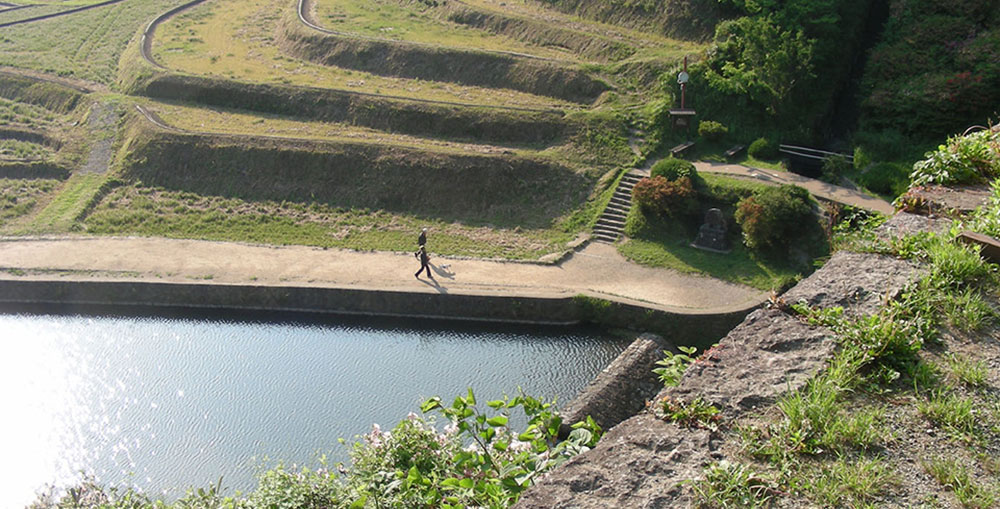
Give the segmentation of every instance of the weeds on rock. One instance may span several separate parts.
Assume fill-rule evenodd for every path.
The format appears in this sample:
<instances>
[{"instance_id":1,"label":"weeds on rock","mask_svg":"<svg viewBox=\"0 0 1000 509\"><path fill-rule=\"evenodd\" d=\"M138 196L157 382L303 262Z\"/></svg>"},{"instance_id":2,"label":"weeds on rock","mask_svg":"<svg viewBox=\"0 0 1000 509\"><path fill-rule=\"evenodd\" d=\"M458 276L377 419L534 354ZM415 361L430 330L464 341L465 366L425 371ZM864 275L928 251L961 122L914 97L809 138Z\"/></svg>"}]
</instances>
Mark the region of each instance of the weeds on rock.
<instances>
[{"instance_id":1,"label":"weeds on rock","mask_svg":"<svg viewBox=\"0 0 1000 509\"><path fill-rule=\"evenodd\" d=\"M772 498L777 492L776 483L755 472L745 465L729 462L724 460L717 463L713 463L704 469L705 479L690 484L697 497L697 507L710 508L755 508L768 506Z\"/></svg>"}]
</instances>

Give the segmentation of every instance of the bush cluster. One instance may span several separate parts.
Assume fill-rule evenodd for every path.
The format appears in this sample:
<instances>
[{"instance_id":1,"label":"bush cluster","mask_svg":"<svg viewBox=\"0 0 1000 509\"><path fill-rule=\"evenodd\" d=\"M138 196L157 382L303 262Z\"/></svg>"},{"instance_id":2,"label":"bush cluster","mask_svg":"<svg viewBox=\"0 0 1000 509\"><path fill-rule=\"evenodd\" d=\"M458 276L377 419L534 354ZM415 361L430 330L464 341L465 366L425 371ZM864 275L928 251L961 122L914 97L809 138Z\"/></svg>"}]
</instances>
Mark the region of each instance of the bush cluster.
<instances>
[{"instance_id":1,"label":"bush cluster","mask_svg":"<svg viewBox=\"0 0 1000 509\"><path fill-rule=\"evenodd\" d=\"M675 181L682 177L687 177L694 180L696 175L696 170L694 164L685 160L672 157L669 157L658 161L652 166L650 173L652 177L662 176L669 181Z\"/></svg>"},{"instance_id":2,"label":"bush cluster","mask_svg":"<svg viewBox=\"0 0 1000 509\"><path fill-rule=\"evenodd\" d=\"M643 210L669 217L675 217L688 213L696 206L695 191L691 179L685 176L673 181L667 179L662 176L656 176L649 178L645 178L636 184L633 190L633 201Z\"/></svg>"},{"instance_id":3,"label":"bush cluster","mask_svg":"<svg viewBox=\"0 0 1000 509\"><path fill-rule=\"evenodd\" d=\"M945 144L939 146L937 150L925 153L925 159L914 164L911 177L914 186L932 184L948 185L953 184L969 184L980 183L1000 176L1000 130L984 130L964 136L950 137Z\"/></svg>"},{"instance_id":4,"label":"bush cluster","mask_svg":"<svg viewBox=\"0 0 1000 509\"><path fill-rule=\"evenodd\" d=\"M801 188L789 185L765 188L738 202L735 219L742 229L745 243L749 248L756 250L771 250L787 244L804 234L807 226L815 222L808 192Z\"/></svg>"},{"instance_id":5,"label":"bush cluster","mask_svg":"<svg viewBox=\"0 0 1000 509\"><path fill-rule=\"evenodd\" d=\"M778 156L778 145L766 138L761 137L753 141L748 148L748 155L754 159L763 160L775 160Z\"/></svg>"},{"instance_id":6,"label":"bush cluster","mask_svg":"<svg viewBox=\"0 0 1000 509\"><path fill-rule=\"evenodd\" d=\"M717 141L722 139L728 132L728 127L719 122L707 120L699 122L698 131L699 136L709 141Z\"/></svg>"}]
</instances>

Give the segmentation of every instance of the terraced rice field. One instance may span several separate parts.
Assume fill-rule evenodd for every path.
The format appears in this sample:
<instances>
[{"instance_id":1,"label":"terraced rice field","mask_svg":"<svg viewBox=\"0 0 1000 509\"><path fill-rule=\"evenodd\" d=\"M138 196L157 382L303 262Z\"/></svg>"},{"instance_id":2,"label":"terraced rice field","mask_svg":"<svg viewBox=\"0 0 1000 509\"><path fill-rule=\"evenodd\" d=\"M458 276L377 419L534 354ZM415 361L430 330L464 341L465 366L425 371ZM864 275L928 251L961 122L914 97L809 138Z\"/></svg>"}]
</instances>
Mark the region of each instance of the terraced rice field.
<instances>
[{"instance_id":1,"label":"terraced rice field","mask_svg":"<svg viewBox=\"0 0 1000 509\"><path fill-rule=\"evenodd\" d=\"M154 45L154 57L168 68L195 74L215 76L250 82L276 83L347 90L379 95L468 104L508 106L549 109L575 107L570 102L508 90L471 87L442 82L388 77L347 69L314 64L283 55L275 42L279 23L293 6L286 0L220 0L197 6L163 24L158 30Z\"/></svg>"},{"instance_id":2,"label":"terraced rice field","mask_svg":"<svg viewBox=\"0 0 1000 509\"><path fill-rule=\"evenodd\" d=\"M90 99L112 105L126 120L109 175L74 175L54 189L43 212L37 207L16 221L26 231L57 231L82 227L93 233L149 235L394 250L408 247L411 230L428 224L436 229L436 249L445 254L533 259L558 251L593 221L616 171L632 162L629 125L645 103L644 92L618 73L621 64L651 61L666 67L698 45L563 14L530 1L307 0L303 5L308 24L299 20L299 0L211 0L169 16L151 36L151 57L162 69L139 63L137 35L149 20L184 1L131 0L58 18L10 27L0 63L88 79L114 87L138 76L171 93L163 95L136 87L138 93L174 99L125 98L92 93L71 116L74 123L86 122ZM46 132L65 132L67 119L35 106L0 102L0 126L24 125ZM51 158L50 149L17 142L4 149L25 158ZM108 132L86 141L94 154L78 157L80 165L107 151ZM479 181L522 188L524 195L507 195L469 185ZM200 157L175 162L157 149L196 150ZM307 182L289 186L288 178L320 178L315 187L322 197L309 199ZM300 159L299 177L289 177L290 168L264 166L289 159ZM140 168L144 155L158 158L155 170ZM68 9L69 1L22 10ZM307 116L319 107L314 98L336 115ZM252 185L231 180L237 174L254 175ZM417 171L434 189L407 176ZM134 110L136 104L144 106L152 121ZM220 100L238 92L238 101ZM54 29L63 36L52 42Z\"/></svg>"}]
</instances>

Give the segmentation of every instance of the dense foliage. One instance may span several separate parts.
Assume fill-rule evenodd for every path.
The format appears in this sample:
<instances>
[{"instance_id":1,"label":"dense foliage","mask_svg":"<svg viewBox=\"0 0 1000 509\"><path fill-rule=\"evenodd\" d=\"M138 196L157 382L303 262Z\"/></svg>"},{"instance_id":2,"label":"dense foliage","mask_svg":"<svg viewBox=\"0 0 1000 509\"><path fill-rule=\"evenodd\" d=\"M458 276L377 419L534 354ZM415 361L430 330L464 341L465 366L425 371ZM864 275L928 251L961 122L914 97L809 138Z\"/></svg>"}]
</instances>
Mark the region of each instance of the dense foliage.
<instances>
[{"instance_id":1,"label":"dense foliage","mask_svg":"<svg viewBox=\"0 0 1000 509\"><path fill-rule=\"evenodd\" d=\"M699 136L709 141L719 141L728 133L728 129L726 126L719 122L709 120L699 121L698 128L698 132Z\"/></svg>"},{"instance_id":2,"label":"dense foliage","mask_svg":"<svg viewBox=\"0 0 1000 509\"><path fill-rule=\"evenodd\" d=\"M934 151L925 154L925 159L914 164L911 177L913 185L940 184L974 184L1000 177L1000 130L983 130L968 135L951 137Z\"/></svg>"},{"instance_id":3,"label":"dense foliage","mask_svg":"<svg viewBox=\"0 0 1000 509\"><path fill-rule=\"evenodd\" d=\"M693 97L699 113L725 122L732 131L742 130L743 139L769 132L778 132L806 139L814 137L829 119L829 112L836 98L846 84L854 54L861 46L862 34L871 4L871 0L796 0L784 2L773 0L728 0L743 16L717 24L713 47L692 71L691 88L698 91Z\"/></svg>"},{"instance_id":4,"label":"dense foliage","mask_svg":"<svg viewBox=\"0 0 1000 509\"><path fill-rule=\"evenodd\" d=\"M983 124L1000 113L1000 10L995 0L892 0L890 4L891 14L878 45L873 49L864 72L862 125L867 129L900 132L915 139L939 139L945 135L963 131L968 125Z\"/></svg>"},{"instance_id":5,"label":"dense foliage","mask_svg":"<svg viewBox=\"0 0 1000 509\"><path fill-rule=\"evenodd\" d=\"M658 161L651 167L650 174L652 177L661 176L670 181L674 181L681 177L687 177L693 180L696 180L696 170L694 165L690 162L685 160L672 157L669 157Z\"/></svg>"},{"instance_id":6,"label":"dense foliage","mask_svg":"<svg viewBox=\"0 0 1000 509\"><path fill-rule=\"evenodd\" d=\"M748 148L748 155L753 158L760 160L772 160L778 157L778 144L771 141L766 138L762 137L753 141Z\"/></svg>"},{"instance_id":7,"label":"dense foliage","mask_svg":"<svg viewBox=\"0 0 1000 509\"><path fill-rule=\"evenodd\" d=\"M676 180L672 181L660 176L645 178L637 183L633 190L633 200L641 208L648 212L667 217L679 216L685 214L690 213L697 204L695 200L696 195L691 179L687 177L681 177Z\"/></svg>"},{"instance_id":8,"label":"dense foliage","mask_svg":"<svg viewBox=\"0 0 1000 509\"><path fill-rule=\"evenodd\" d=\"M745 244L750 248L756 250L770 250L784 246L806 233L808 224L815 222L809 194L804 189L794 186L784 185L779 187L768 187L740 201L735 214L736 223L742 228Z\"/></svg>"}]
</instances>

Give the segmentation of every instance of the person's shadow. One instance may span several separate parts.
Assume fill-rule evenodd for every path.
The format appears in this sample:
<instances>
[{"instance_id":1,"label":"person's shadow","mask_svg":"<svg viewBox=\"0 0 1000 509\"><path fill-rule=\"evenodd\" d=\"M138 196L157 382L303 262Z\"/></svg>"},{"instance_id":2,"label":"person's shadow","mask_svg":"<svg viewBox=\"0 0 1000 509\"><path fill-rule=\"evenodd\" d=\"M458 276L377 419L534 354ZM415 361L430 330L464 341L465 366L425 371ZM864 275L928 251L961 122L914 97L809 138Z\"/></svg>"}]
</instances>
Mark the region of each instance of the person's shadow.
<instances>
[{"instance_id":1,"label":"person's shadow","mask_svg":"<svg viewBox=\"0 0 1000 509\"><path fill-rule=\"evenodd\" d=\"M427 280L418 278L419 281L435 289L442 294L447 294L447 289L439 284L436 279L432 276Z\"/></svg>"},{"instance_id":2,"label":"person's shadow","mask_svg":"<svg viewBox=\"0 0 1000 509\"><path fill-rule=\"evenodd\" d=\"M455 273L449 270L450 264L443 264L439 266L429 263L430 268L432 269L434 273L444 278L449 279L454 279Z\"/></svg>"}]
</instances>

